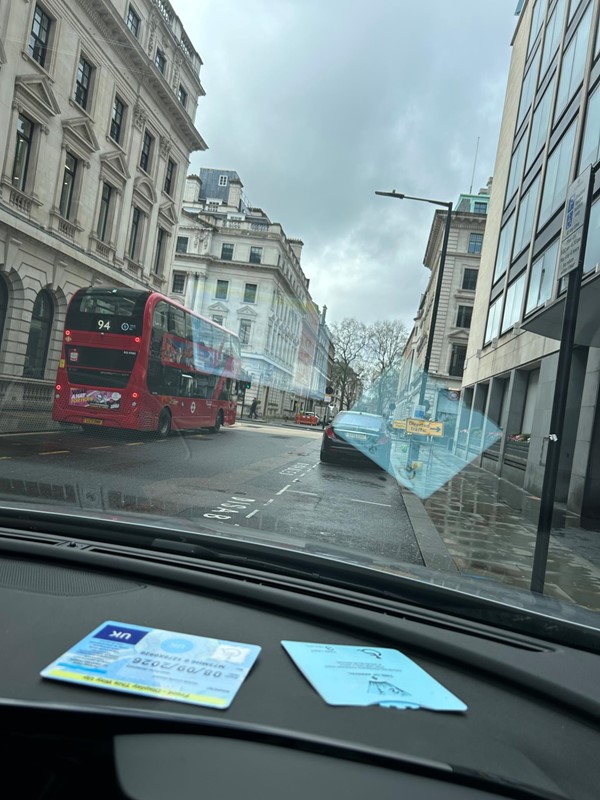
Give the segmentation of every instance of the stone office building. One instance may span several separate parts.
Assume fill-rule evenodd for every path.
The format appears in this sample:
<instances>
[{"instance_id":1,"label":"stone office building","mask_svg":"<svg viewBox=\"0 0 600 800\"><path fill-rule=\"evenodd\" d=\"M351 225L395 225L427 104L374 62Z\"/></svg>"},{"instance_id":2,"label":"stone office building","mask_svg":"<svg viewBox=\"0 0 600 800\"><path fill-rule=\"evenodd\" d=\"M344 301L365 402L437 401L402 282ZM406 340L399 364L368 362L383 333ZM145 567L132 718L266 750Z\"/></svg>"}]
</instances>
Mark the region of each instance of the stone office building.
<instances>
[{"instance_id":1,"label":"stone office building","mask_svg":"<svg viewBox=\"0 0 600 800\"><path fill-rule=\"evenodd\" d=\"M0 6L0 141L2 164L0 182L0 400L1 406L51 398L67 301L79 287L103 284L166 290L182 193L191 152L206 147L194 124L198 98L204 94L199 77L201 61L167 0L96 0L21 2L14 0Z\"/></svg>"}]
</instances>

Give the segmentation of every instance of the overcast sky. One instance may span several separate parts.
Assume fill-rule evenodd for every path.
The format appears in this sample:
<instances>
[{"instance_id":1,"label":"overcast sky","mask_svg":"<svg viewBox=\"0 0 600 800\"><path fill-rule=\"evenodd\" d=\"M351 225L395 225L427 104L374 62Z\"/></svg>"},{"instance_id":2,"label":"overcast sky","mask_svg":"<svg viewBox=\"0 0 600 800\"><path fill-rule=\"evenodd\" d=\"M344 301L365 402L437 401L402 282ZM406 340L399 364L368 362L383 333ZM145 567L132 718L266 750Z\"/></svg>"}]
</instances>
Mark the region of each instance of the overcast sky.
<instances>
[{"instance_id":1,"label":"overcast sky","mask_svg":"<svg viewBox=\"0 0 600 800\"><path fill-rule=\"evenodd\" d=\"M473 187L475 193L492 176L514 31L516 0L251 0L171 0L204 64L200 75L207 97L201 98L196 123L210 149L192 156L192 172L203 166L237 170L249 201L281 224L288 236L304 240L302 263L315 302L328 306L328 322L352 316L369 323L378 319L400 319L410 328L429 274L422 263L434 209L428 204L375 197L374 190L398 190L407 194L455 202L461 192L469 192L478 136L480 141Z\"/></svg>"}]
</instances>

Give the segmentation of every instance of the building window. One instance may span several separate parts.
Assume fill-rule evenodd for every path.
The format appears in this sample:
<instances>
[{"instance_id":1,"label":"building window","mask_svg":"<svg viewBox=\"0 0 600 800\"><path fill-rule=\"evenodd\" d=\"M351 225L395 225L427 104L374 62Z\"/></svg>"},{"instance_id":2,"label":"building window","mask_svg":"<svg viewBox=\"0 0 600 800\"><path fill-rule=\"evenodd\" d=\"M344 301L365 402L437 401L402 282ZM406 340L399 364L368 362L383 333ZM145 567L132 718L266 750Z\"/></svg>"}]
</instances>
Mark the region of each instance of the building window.
<instances>
[{"instance_id":1,"label":"building window","mask_svg":"<svg viewBox=\"0 0 600 800\"><path fill-rule=\"evenodd\" d=\"M24 364L23 377L43 379L50 340L54 311L52 299L50 295L45 289L38 293L34 304Z\"/></svg>"},{"instance_id":2,"label":"building window","mask_svg":"<svg viewBox=\"0 0 600 800\"><path fill-rule=\"evenodd\" d=\"M251 246L250 251L249 263L260 264L262 260L262 253L263 247Z\"/></svg>"},{"instance_id":3,"label":"building window","mask_svg":"<svg viewBox=\"0 0 600 800\"><path fill-rule=\"evenodd\" d=\"M8 312L9 295L6 281L0 275L0 344L1 344Z\"/></svg>"},{"instance_id":4,"label":"building window","mask_svg":"<svg viewBox=\"0 0 600 800\"><path fill-rule=\"evenodd\" d=\"M157 49L155 57L155 65L160 72L164 75L166 67L166 57L163 51Z\"/></svg>"},{"instance_id":5,"label":"building window","mask_svg":"<svg viewBox=\"0 0 600 800\"><path fill-rule=\"evenodd\" d=\"M475 269L465 268L463 275L462 290L475 291L477 282L478 270Z\"/></svg>"},{"instance_id":6,"label":"building window","mask_svg":"<svg viewBox=\"0 0 600 800\"><path fill-rule=\"evenodd\" d=\"M153 271L156 276L162 276L164 265L164 261L166 245L166 232L163 228L159 227L157 233L156 246L153 267Z\"/></svg>"},{"instance_id":7,"label":"building window","mask_svg":"<svg viewBox=\"0 0 600 800\"><path fill-rule=\"evenodd\" d=\"M517 128L521 125L530 108L534 93L535 88L537 81L537 76L540 58L540 50L538 49L533 61L530 66L525 76L523 81L517 123Z\"/></svg>"},{"instance_id":8,"label":"building window","mask_svg":"<svg viewBox=\"0 0 600 800\"><path fill-rule=\"evenodd\" d=\"M471 322L473 310L472 306L459 305L457 314L456 325L457 327L469 329L471 326Z\"/></svg>"},{"instance_id":9,"label":"building window","mask_svg":"<svg viewBox=\"0 0 600 800\"><path fill-rule=\"evenodd\" d=\"M189 237L185 236L178 236L176 242L176 253L187 253L189 240Z\"/></svg>"},{"instance_id":10,"label":"building window","mask_svg":"<svg viewBox=\"0 0 600 800\"><path fill-rule=\"evenodd\" d=\"M462 345L452 344L450 363L448 373L452 376L462 377L464 370L464 366L466 355L466 345Z\"/></svg>"},{"instance_id":11,"label":"building window","mask_svg":"<svg viewBox=\"0 0 600 800\"><path fill-rule=\"evenodd\" d=\"M561 35L566 4L566 0L559 0L547 23L544 39L544 47L541 68L541 76L544 76L557 50Z\"/></svg>"},{"instance_id":12,"label":"building window","mask_svg":"<svg viewBox=\"0 0 600 800\"><path fill-rule=\"evenodd\" d=\"M593 4L589 4L587 11L581 20L577 30L570 43L563 55L556 106L555 119L560 115L583 80L583 76L591 25Z\"/></svg>"},{"instance_id":13,"label":"building window","mask_svg":"<svg viewBox=\"0 0 600 800\"><path fill-rule=\"evenodd\" d=\"M474 233L470 233L469 240L468 248L468 252L472 254L480 254L481 252L483 240L483 234Z\"/></svg>"},{"instance_id":14,"label":"building window","mask_svg":"<svg viewBox=\"0 0 600 800\"><path fill-rule=\"evenodd\" d=\"M257 295L257 285L246 283L245 286L243 302L246 303L255 303Z\"/></svg>"},{"instance_id":15,"label":"building window","mask_svg":"<svg viewBox=\"0 0 600 800\"><path fill-rule=\"evenodd\" d=\"M234 245L229 243L223 243L221 250L221 259L223 260L232 261L234 253Z\"/></svg>"},{"instance_id":16,"label":"building window","mask_svg":"<svg viewBox=\"0 0 600 800\"><path fill-rule=\"evenodd\" d=\"M571 0L569 11L568 23L569 22L570 23L574 16L582 1L583 0Z\"/></svg>"},{"instance_id":17,"label":"building window","mask_svg":"<svg viewBox=\"0 0 600 800\"><path fill-rule=\"evenodd\" d=\"M109 222L112 200L113 188L109 183L103 182L97 231L97 236L101 241L105 241L109 232Z\"/></svg>"},{"instance_id":18,"label":"building window","mask_svg":"<svg viewBox=\"0 0 600 800\"><path fill-rule=\"evenodd\" d=\"M139 165L144 171L149 172L150 170L152 151L154 141L154 137L146 130L143 139Z\"/></svg>"},{"instance_id":19,"label":"building window","mask_svg":"<svg viewBox=\"0 0 600 800\"><path fill-rule=\"evenodd\" d=\"M224 325L224 317L221 315L213 315L212 318L213 321L220 325Z\"/></svg>"},{"instance_id":20,"label":"building window","mask_svg":"<svg viewBox=\"0 0 600 800\"><path fill-rule=\"evenodd\" d=\"M222 187L224 187L228 185L228 176L226 175L220 175L218 185Z\"/></svg>"},{"instance_id":21,"label":"building window","mask_svg":"<svg viewBox=\"0 0 600 800\"><path fill-rule=\"evenodd\" d=\"M581 161L579 167L579 174L589 165L594 164L598 160L600 143L600 86L595 89L589 100L586 115L585 127L581 155Z\"/></svg>"},{"instance_id":22,"label":"building window","mask_svg":"<svg viewBox=\"0 0 600 800\"><path fill-rule=\"evenodd\" d=\"M588 232L586 243L586 253L584 261L583 270L584 274L596 268L600 262L600 200L596 200L592 205L590 213Z\"/></svg>"},{"instance_id":23,"label":"building window","mask_svg":"<svg viewBox=\"0 0 600 800\"><path fill-rule=\"evenodd\" d=\"M541 203L539 228L543 225L555 212L565 199L568 186L570 167L573 155L576 121L574 121L548 159Z\"/></svg>"},{"instance_id":24,"label":"building window","mask_svg":"<svg viewBox=\"0 0 600 800\"><path fill-rule=\"evenodd\" d=\"M487 214L487 207L488 207L486 202L482 202L476 201L474 203L474 213L483 214Z\"/></svg>"},{"instance_id":25,"label":"building window","mask_svg":"<svg viewBox=\"0 0 600 800\"><path fill-rule=\"evenodd\" d=\"M494 274L494 283L504 275L509 265L514 230L515 216L514 211L501 230L500 234Z\"/></svg>"},{"instance_id":26,"label":"building window","mask_svg":"<svg viewBox=\"0 0 600 800\"><path fill-rule=\"evenodd\" d=\"M531 270L531 274L526 306L526 313L530 312L542 305L551 297L559 247L559 240L556 240L533 264Z\"/></svg>"},{"instance_id":27,"label":"building window","mask_svg":"<svg viewBox=\"0 0 600 800\"><path fill-rule=\"evenodd\" d=\"M180 103L184 108L187 108L188 94L184 87L180 83L178 90L177 96Z\"/></svg>"},{"instance_id":28,"label":"building window","mask_svg":"<svg viewBox=\"0 0 600 800\"><path fill-rule=\"evenodd\" d=\"M164 187L164 191L167 195L171 195L175 184L176 166L174 160L168 159L165 175Z\"/></svg>"},{"instance_id":29,"label":"building window","mask_svg":"<svg viewBox=\"0 0 600 800\"><path fill-rule=\"evenodd\" d=\"M27 184L28 169L32 146L34 125L32 121L22 114L17 118L17 131L15 155L12 178L12 183L14 187L22 191L25 191Z\"/></svg>"},{"instance_id":30,"label":"building window","mask_svg":"<svg viewBox=\"0 0 600 800\"><path fill-rule=\"evenodd\" d=\"M77 71L75 91L75 100L83 109L87 110L89 103L91 91L91 86L93 70L93 66L85 57L81 56L79 62Z\"/></svg>"},{"instance_id":31,"label":"building window","mask_svg":"<svg viewBox=\"0 0 600 800\"><path fill-rule=\"evenodd\" d=\"M33 17L31 30L28 45L28 53L32 59L36 61L41 67L45 67L48 53L51 27L52 23L51 19L40 6L36 4Z\"/></svg>"},{"instance_id":32,"label":"building window","mask_svg":"<svg viewBox=\"0 0 600 800\"><path fill-rule=\"evenodd\" d=\"M500 297L491 304L488 311L488 317L484 341L484 344L488 343L493 339L497 337L499 332L500 316L502 301L502 297Z\"/></svg>"},{"instance_id":33,"label":"building window","mask_svg":"<svg viewBox=\"0 0 600 800\"><path fill-rule=\"evenodd\" d=\"M513 198L519 184L521 177L527 137L523 136L512 156L506 195L506 204Z\"/></svg>"},{"instance_id":34,"label":"building window","mask_svg":"<svg viewBox=\"0 0 600 800\"><path fill-rule=\"evenodd\" d=\"M527 53L529 54L540 30L545 12L547 0L536 0L536 2L532 14L532 23L531 27Z\"/></svg>"},{"instance_id":35,"label":"building window","mask_svg":"<svg viewBox=\"0 0 600 800\"><path fill-rule=\"evenodd\" d=\"M539 175L534 181L529 189L521 199L516 226L515 242L513 252L513 257L518 255L530 242L533 228L534 216L540 180Z\"/></svg>"},{"instance_id":36,"label":"building window","mask_svg":"<svg viewBox=\"0 0 600 800\"><path fill-rule=\"evenodd\" d=\"M140 25L140 18L134 10L130 4L128 11L127 18L126 22L127 26L133 35L137 38L139 33Z\"/></svg>"},{"instance_id":37,"label":"building window","mask_svg":"<svg viewBox=\"0 0 600 800\"><path fill-rule=\"evenodd\" d=\"M125 111L125 105L118 95L115 95L113 103L110 128L110 137L116 142L120 144Z\"/></svg>"},{"instance_id":38,"label":"building window","mask_svg":"<svg viewBox=\"0 0 600 800\"><path fill-rule=\"evenodd\" d=\"M71 219L72 202L74 193L78 162L76 158L70 153L66 153L63 175L63 182L61 192L59 207L60 214L66 219Z\"/></svg>"},{"instance_id":39,"label":"building window","mask_svg":"<svg viewBox=\"0 0 600 800\"><path fill-rule=\"evenodd\" d=\"M215 298L225 300L227 299L228 293L229 281L217 279L216 285Z\"/></svg>"},{"instance_id":40,"label":"building window","mask_svg":"<svg viewBox=\"0 0 600 800\"><path fill-rule=\"evenodd\" d=\"M137 261L139 258L140 245L142 236L143 220L143 212L137 207L133 208L128 251L128 257L132 260Z\"/></svg>"},{"instance_id":41,"label":"building window","mask_svg":"<svg viewBox=\"0 0 600 800\"><path fill-rule=\"evenodd\" d=\"M526 164L526 171L529 169L545 144L548 131L554 87L554 77L550 82L535 110L532 119L530 139Z\"/></svg>"},{"instance_id":42,"label":"building window","mask_svg":"<svg viewBox=\"0 0 600 800\"><path fill-rule=\"evenodd\" d=\"M185 290L186 277L185 273L173 273L172 292L179 294L183 294Z\"/></svg>"},{"instance_id":43,"label":"building window","mask_svg":"<svg viewBox=\"0 0 600 800\"><path fill-rule=\"evenodd\" d=\"M240 344L243 346L247 346L250 342L252 323L250 320L240 319L239 332Z\"/></svg>"},{"instance_id":44,"label":"building window","mask_svg":"<svg viewBox=\"0 0 600 800\"><path fill-rule=\"evenodd\" d=\"M526 273L522 273L513 283L509 285L506 295L506 301L502 321L501 332L504 333L520 320L525 286Z\"/></svg>"}]
</instances>

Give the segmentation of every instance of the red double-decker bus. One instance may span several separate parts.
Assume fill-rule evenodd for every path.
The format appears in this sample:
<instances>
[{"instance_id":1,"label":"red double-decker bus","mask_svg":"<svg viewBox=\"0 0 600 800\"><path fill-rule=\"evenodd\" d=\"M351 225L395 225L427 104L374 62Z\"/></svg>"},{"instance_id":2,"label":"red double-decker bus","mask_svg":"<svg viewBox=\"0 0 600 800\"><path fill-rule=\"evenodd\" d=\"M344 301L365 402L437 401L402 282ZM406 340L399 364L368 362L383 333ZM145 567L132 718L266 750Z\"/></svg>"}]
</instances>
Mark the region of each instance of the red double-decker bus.
<instances>
[{"instance_id":1,"label":"red double-decker bus","mask_svg":"<svg viewBox=\"0 0 600 800\"><path fill-rule=\"evenodd\" d=\"M241 367L239 339L235 334L155 292L123 288L97 287L77 291L70 302L67 313L53 407L53 420L89 428L99 426L155 432L166 437L172 429L208 428L217 432L221 426L235 424L238 384Z\"/></svg>"}]
</instances>

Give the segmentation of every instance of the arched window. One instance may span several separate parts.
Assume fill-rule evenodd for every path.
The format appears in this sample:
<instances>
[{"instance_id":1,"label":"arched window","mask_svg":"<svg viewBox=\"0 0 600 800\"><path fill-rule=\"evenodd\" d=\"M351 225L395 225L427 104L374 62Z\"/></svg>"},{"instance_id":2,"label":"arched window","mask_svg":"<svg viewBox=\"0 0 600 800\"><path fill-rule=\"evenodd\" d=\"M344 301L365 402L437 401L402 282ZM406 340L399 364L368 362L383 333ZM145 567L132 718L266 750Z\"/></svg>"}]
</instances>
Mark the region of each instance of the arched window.
<instances>
[{"instance_id":1,"label":"arched window","mask_svg":"<svg viewBox=\"0 0 600 800\"><path fill-rule=\"evenodd\" d=\"M23 372L24 377L37 378L43 378L50 339L54 312L52 299L48 291L43 290L38 293L34 304Z\"/></svg>"},{"instance_id":2,"label":"arched window","mask_svg":"<svg viewBox=\"0 0 600 800\"><path fill-rule=\"evenodd\" d=\"M0 275L0 343L1 345L7 315L8 313L8 300L9 298L7 285L3 277Z\"/></svg>"}]
</instances>

